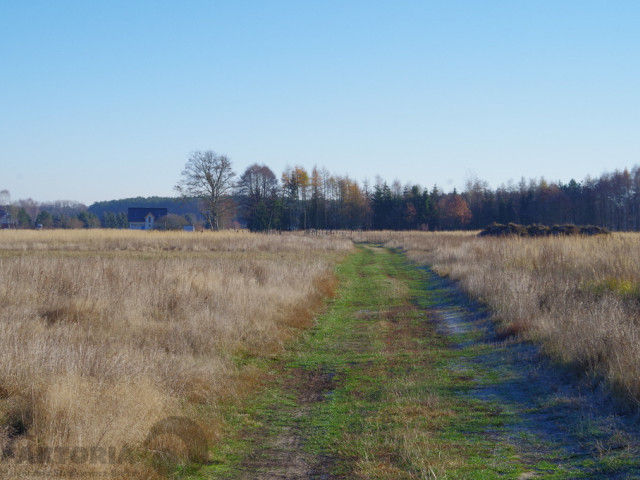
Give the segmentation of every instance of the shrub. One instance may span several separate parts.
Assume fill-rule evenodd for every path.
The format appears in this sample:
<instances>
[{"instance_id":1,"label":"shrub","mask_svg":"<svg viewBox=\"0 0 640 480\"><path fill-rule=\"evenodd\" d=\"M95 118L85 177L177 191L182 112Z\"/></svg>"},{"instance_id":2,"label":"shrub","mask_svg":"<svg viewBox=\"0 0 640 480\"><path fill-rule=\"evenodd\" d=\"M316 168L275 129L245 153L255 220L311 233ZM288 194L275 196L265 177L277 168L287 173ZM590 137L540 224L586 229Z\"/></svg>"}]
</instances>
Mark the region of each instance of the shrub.
<instances>
[{"instance_id":1,"label":"shrub","mask_svg":"<svg viewBox=\"0 0 640 480\"><path fill-rule=\"evenodd\" d=\"M610 232L602 227L592 226L577 226L572 224L556 225L549 227L538 224L532 224L527 226L511 223L505 225L493 222L477 235L481 237L490 236L501 236L542 237L551 235L556 236L591 235L609 234Z\"/></svg>"}]
</instances>

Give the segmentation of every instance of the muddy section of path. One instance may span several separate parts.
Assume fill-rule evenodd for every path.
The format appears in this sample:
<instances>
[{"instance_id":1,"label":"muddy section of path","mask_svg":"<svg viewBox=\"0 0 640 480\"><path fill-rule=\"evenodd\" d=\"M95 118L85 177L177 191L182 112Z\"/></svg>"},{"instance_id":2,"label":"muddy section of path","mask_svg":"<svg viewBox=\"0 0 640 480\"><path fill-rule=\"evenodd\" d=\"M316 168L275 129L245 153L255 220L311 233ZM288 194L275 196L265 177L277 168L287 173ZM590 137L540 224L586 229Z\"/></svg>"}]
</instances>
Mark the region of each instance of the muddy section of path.
<instances>
[{"instance_id":1,"label":"muddy section of path","mask_svg":"<svg viewBox=\"0 0 640 480\"><path fill-rule=\"evenodd\" d=\"M640 456L639 428L637 415L621 412L621 407L614 404L606 390L592 379L581 378L567 368L554 364L540 353L539 348L529 343L518 342L513 339L499 339L481 306L471 301L460 292L455 285L425 268L435 303L430 307L438 324L439 331L450 338L452 347L462 352L446 367L453 372L473 375L472 387L460 390L459 394L478 401L508 419L500 428L486 431L488 441L497 444L507 443L514 446L520 461L527 471L517 478L577 478L640 479L638 460Z\"/></svg>"}]
</instances>

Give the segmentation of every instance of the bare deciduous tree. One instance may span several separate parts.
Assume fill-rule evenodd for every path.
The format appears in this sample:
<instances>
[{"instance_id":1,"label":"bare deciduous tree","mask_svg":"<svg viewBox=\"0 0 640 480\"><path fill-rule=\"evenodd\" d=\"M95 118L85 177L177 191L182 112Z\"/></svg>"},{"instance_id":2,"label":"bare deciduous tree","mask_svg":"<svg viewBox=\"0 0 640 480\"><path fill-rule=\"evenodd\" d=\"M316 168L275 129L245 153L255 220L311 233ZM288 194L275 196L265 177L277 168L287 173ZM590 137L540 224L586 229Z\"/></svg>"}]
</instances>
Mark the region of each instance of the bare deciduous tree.
<instances>
[{"instance_id":1,"label":"bare deciduous tree","mask_svg":"<svg viewBox=\"0 0 640 480\"><path fill-rule=\"evenodd\" d=\"M10 202L11 196L9 191L5 189L1 190L0 191L0 206L4 207L8 206Z\"/></svg>"},{"instance_id":2,"label":"bare deciduous tree","mask_svg":"<svg viewBox=\"0 0 640 480\"><path fill-rule=\"evenodd\" d=\"M210 150L207 151L196 151L191 154L182 172L180 180L174 188L183 198L198 198L201 202L201 212L206 218L212 229L219 230L219 218L223 204L222 199L231 191L235 174L232 169L230 160L225 155L219 155Z\"/></svg>"},{"instance_id":3,"label":"bare deciduous tree","mask_svg":"<svg viewBox=\"0 0 640 480\"><path fill-rule=\"evenodd\" d=\"M278 182L276 176L270 168L264 165L253 164L247 168L240 178L237 185L237 191L241 198L242 211L243 215L247 221L248 228L252 231L257 231L268 230L280 222L274 221L275 209L275 205L278 192Z\"/></svg>"}]
</instances>

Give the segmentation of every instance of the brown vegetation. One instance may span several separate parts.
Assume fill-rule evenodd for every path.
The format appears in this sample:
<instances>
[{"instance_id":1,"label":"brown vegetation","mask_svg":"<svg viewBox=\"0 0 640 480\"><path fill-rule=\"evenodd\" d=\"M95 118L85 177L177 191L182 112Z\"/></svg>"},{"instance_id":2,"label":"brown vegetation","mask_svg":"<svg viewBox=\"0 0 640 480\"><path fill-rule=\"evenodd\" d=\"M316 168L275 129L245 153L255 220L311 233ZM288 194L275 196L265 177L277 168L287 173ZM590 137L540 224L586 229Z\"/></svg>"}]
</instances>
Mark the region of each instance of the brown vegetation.
<instances>
[{"instance_id":1,"label":"brown vegetation","mask_svg":"<svg viewBox=\"0 0 640 480\"><path fill-rule=\"evenodd\" d=\"M387 246L405 249L412 260L430 265L439 273L458 281L470 295L481 300L491 309L503 337L516 336L541 343L545 352L562 361L579 366L589 373L605 379L620 396L634 404L640 399L640 331L637 320L640 308L640 235L617 233L592 237L579 235L575 236L480 238L473 232L424 233L420 232L393 233L376 232L360 235L360 240L385 241Z\"/></svg>"},{"instance_id":2,"label":"brown vegetation","mask_svg":"<svg viewBox=\"0 0 640 480\"><path fill-rule=\"evenodd\" d=\"M535 237L550 236L593 235L605 235L610 233L607 229L600 227L591 225L585 226L577 226L572 224L556 225L550 227L538 224L533 224L526 226L513 223L509 223L506 225L497 223L493 223L479 233L479 236L525 236Z\"/></svg>"},{"instance_id":3,"label":"brown vegetation","mask_svg":"<svg viewBox=\"0 0 640 480\"><path fill-rule=\"evenodd\" d=\"M278 353L285 342L310 323L311 317L334 287L332 267L341 254L351 249L349 240L283 235L271 236L229 232L198 234L118 231L0 231L0 452L6 457L36 445L50 447L140 448L152 424L170 415L185 415L199 422L212 442L224 429L215 411L220 400L239 398L260 382L249 368L237 366L239 355L263 356ZM110 469L109 465L85 463L78 465L35 465L31 467L52 477L71 475L79 469ZM122 476L149 478L150 467L144 462L133 462ZM25 469L9 460L1 462L3 468Z\"/></svg>"}]
</instances>

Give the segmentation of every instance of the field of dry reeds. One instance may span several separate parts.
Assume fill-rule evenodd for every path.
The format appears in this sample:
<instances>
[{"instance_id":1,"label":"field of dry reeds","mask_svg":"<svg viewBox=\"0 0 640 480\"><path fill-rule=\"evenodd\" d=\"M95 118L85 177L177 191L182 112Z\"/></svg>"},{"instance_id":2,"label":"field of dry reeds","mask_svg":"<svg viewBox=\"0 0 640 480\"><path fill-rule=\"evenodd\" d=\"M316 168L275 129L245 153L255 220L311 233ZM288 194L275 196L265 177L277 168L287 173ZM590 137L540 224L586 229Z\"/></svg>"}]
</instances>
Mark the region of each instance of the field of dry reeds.
<instances>
[{"instance_id":1,"label":"field of dry reeds","mask_svg":"<svg viewBox=\"0 0 640 480\"><path fill-rule=\"evenodd\" d=\"M401 248L416 262L429 265L438 273L457 281L469 295L482 301L489 307L497 321L498 331L505 338L514 336L540 343L547 354L561 361L577 367L597 379L604 378L616 394L637 407L640 393L640 235L631 233L616 233L608 236L588 237L584 236L533 238L478 238L475 232L409 233L378 232L361 236L360 240L383 241L389 247Z\"/></svg>"},{"instance_id":2,"label":"field of dry reeds","mask_svg":"<svg viewBox=\"0 0 640 480\"><path fill-rule=\"evenodd\" d=\"M153 471L145 461L109 466L100 458L75 462L64 457L61 462L17 462L16 453L42 446L62 454L70 448L85 455L91 449L137 449L155 422L169 416L185 416L197 421L212 443L224 429L216 415L217 402L241 397L259 382L249 367L240 367L239 356L267 356L279 352L285 343L311 322L312 315L334 288L333 265L352 248L350 240L294 235L254 235L246 233L171 233L104 231L0 231L0 475L14 476L32 471L51 479L99 469L128 478L153 478Z\"/></svg>"}]
</instances>

